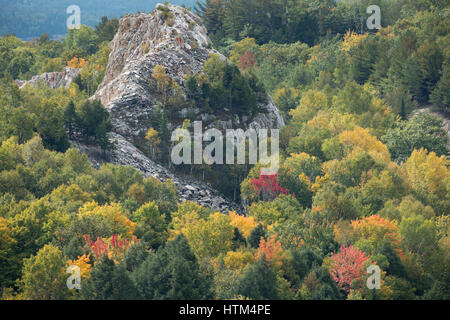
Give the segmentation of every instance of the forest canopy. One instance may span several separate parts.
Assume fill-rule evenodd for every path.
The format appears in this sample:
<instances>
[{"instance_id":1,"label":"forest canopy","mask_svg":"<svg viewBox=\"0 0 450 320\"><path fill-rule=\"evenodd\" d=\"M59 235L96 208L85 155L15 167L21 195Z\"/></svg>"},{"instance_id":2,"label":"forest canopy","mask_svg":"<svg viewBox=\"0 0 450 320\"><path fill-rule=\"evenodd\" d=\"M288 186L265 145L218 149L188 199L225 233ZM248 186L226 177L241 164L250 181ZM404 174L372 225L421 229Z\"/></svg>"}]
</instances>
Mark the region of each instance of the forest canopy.
<instances>
[{"instance_id":1,"label":"forest canopy","mask_svg":"<svg viewBox=\"0 0 450 320\"><path fill-rule=\"evenodd\" d=\"M218 212L193 201L180 201L176 185L170 180L163 182L129 167L110 164L94 165L72 142L101 146L106 156L114 147L107 137L112 127L107 109L98 101L89 99L104 77L109 55L109 44L117 29L118 19L104 17L95 27L85 26L70 32L60 41L50 40L48 34L26 43L11 35L0 38L0 292L2 299L78 299L97 300L120 299L190 299L381 300L450 299L450 180L448 123L449 103L450 30L448 2L439 0L369 1L382 9L381 30L366 30L360 19L366 19L368 1L238 0L203 0L195 4L217 49L229 59L225 61L212 54L201 73L185 75L183 84L176 84L161 64L154 67L150 80L159 101L151 129L145 135L149 157L158 162L170 150L168 118L186 104L213 113L228 112L237 115L259 112L257 107L270 93L286 122L280 133L280 164L278 174L261 176L261 165L223 168L204 165L201 169L245 206L244 212ZM14 79L29 79L32 75L60 70L67 66L81 71L68 88L51 89L42 84L19 89ZM81 290L66 288L68 266L80 269ZM374 291L367 286L370 265L380 269L380 289ZM184 174L200 177L199 171L184 167ZM188 127L191 121L186 118L181 126Z\"/></svg>"}]
</instances>

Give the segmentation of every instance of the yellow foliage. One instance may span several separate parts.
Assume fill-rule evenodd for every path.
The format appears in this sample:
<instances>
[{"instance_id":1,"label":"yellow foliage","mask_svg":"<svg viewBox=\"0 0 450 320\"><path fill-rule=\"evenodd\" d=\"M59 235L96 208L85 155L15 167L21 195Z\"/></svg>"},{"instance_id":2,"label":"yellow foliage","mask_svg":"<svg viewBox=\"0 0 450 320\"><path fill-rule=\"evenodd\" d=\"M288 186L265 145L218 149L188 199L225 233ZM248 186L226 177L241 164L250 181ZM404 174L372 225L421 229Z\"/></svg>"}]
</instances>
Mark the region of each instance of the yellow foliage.
<instances>
[{"instance_id":1,"label":"yellow foliage","mask_svg":"<svg viewBox=\"0 0 450 320\"><path fill-rule=\"evenodd\" d=\"M300 122L309 120L313 118L320 110L328 108L328 99L326 95L321 91L313 90L309 90L304 93L297 108L290 111L290 115L292 116L294 122Z\"/></svg>"},{"instance_id":2,"label":"yellow foliage","mask_svg":"<svg viewBox=\"0 0 450 320\"><path fill-rule=\"evenodd\" d=\"M281 104L281 100L285 97L287 97L287 96L294 100L298 98L300 95L300 90L293 88L284 88L284 87L275 91L275 92L272 97L273 97L274 101L277 106Z\"/></svg>"},{"instance_id":3,"label":"yellow foliage","mask_svg":"<svg viewBox=\"0 0 450 320\"><path fill-rule=\"evenodd\" d=\"M346 130L350 130L354 129L356 124L356 120L354 116L350 114L342 114L334 111L330 112L323 111L319 111L315 117L307 122L307 125L312 127L319 128L327 128L333 135L337 135L341 133Z\"/></svg>"},{"instance_id":4,"label":"yellow foliage","mask_svg":"<svg viewBox=\"0 0 450 320\"><path fill-rule=\"evenodd\" d=\"M204 220L200 218L200 216L198 212L194 210L193 210L180 215L174 215L172 221L172 228L170 231L170 238L168 239L172 240L175 239L178 234L183 233L190 227Z\"/></svg>"},{"instance_id":5,"label":"yellow foliage","mask_svg":"<svg viewBox=\"0 0 450 320\"><path fill-rule=\"evenodd\" d=\"M251 232L258 224L253 217L247 217L236 214L238 213L233 212L229 212L229 215L231 219L231 225L236 228L238 228L241 233L247 238L250 234Z\"/></svg>"},{"instance_id":6,"label":"yellow foliage","mask_svg":"<svg viewBox=\"0 0 450 320\"><path fill-rule=\"evenodd\" d=\"M424 149L420 150L415 150L411 155L404 165L409 183L414 190L421 193L442 193L442 196L448 196L444 181L450 177L449 160L444 156L439 157L433 152L429 153Z\"/></svg>"},{"instance_id":7,"label":"yellow foliage","mask_svg":"<svg viewBox=\"0 0 450 320\"><path fill-rule=\"evenodd\" d=\"M401 238L398 234L398 229L396 225L392 222L388 220L377 215L373 215L359 220L352 221L351 224L354 232L357 239L365 239L371 242L374 246L381 245L384 240L389 240L392 246L396 249L398 254L402 257L403 255L400 249L401 242Z\"/></svg>"},{"instance_id":8,"label":"yellow foliage","mask_svg":"<svg viewBox=\"0 0 450 320\"><path fill-rule=\"evenodd\" d=\"M278 211L275 207L270 207L264 204L264 202L253 202L248 208L248 215L254 217L256 220L258 222L265 226L269 226L275 223L275 222L284 220L282 213Z\"/></svg>"},{"instance_id":9,"label":"yellow foliage","mask_svg":"<svg viewBox=\"0 0 450 320\"><path fill-rule=\"evenodd\" d=\"M159 90L164 90L168 87L170 83L170 79L166 73L164 66L160 65L156 65L154 68L152 75L153 78L157 80Z\"/></svg>"},{"instance_id":10,"label":"yellow foliage","mask_svg":"<svg viewBox=\"0 0 450 320\"><path fill-rule=\"evenodd\" d=\"M158 146L161 142L160 138L158 137L158 133L154 128L150 128L147 132L145 139L149 142L150 145L154 147Z\"/></svg>"},{"instance_id":11,"label":"yellow foliage","mask_svg":"<svg viewBox=\"0 0 450 320\"><path fill-rule=\"evenodd\" d=\"M384 162L385 163L390 163L390 155L387 147L380 141L375 137L371 135L368 130L359 127L355 127L355 129L351 131L346 131L342 132L339 136L339 140L341 144L352 146L352 154L361 152L359 151L364 151L371 155L375 160Z\"/></svg>"},{"instance_id":12,"label":"yellow foliage","mask_svg":"<svg viewBox=\"0 0 450 320\"><path fill-rule=\"evenodd\" d=\"M344 37L344 41L342 43L342 49L347 52L352 48L358 45L363 39L367 37L367 34L358 34L354 32L349 30Z\"/></svg>"},{"instance_id":13,"label":"yellow foliage","mask_svg":"<svg viewBox=\"0 0 450 320\"><path fill-rule=\"evenodd\" d=\"M67 265L69 266L74 265L79 267L80 269L81 276L84 280L85 279L89 278L91 269L90 258L90 254L88 255L85 254L81 256L76 260L68 260Z\"/></svg>"},{"instance_id":14,"label":"yellow foliage","mask_svg":"<svg viewBox=\"0 0 450 320\"><path fill-rule=\"evenodd\" d=\"M126 236L132 236L134 232L135 228L135 223L134 223L126 217L122 211L122 207L118 204L115 204L100 206L95 202L87 202L83 207L79 209L78 217L80 218L84 216L101 216L106 220L111 222L112 224L113 233L120 234Z\"/></svg>"},{"instance_id":15,"label":"yellow foliage","mask_svg":"<svg viewBox=\"0 0 450 320\"><path fill-rule=\"evenodd\" d=\"M74 57L69 61L68 62L68 67L75 68L83 68L87 63L85 59L81 58Z\"/></svg>"},{"instance_id":16,"label":"yellow foliage","mask_svg":"<svg viewBox=\"0 0 450 320\"><path fill-rule=\"evenodd\" d=\"M233 228L230 223L231 219L229 216L217 212L211 215L205 220L199 219L201 220L192 221L182 229L183 234L185 235L192 250L199 260L206 257L214 257L222 253L228 252L232 246L232 240L234 235Z\"/></svg>"},{"instance_id":17,"label":"yellow foliage","mask_svg":"<svg viewBox=\"0 0 450 320\"><path fill-rule=\"evenodd\" d=\"M17 242L11 235L11 231L8 226L8 223L6 219L2 217L0 217L0 258L5 259L10 252L15 246Z\"/></svg>"}]
</instances>

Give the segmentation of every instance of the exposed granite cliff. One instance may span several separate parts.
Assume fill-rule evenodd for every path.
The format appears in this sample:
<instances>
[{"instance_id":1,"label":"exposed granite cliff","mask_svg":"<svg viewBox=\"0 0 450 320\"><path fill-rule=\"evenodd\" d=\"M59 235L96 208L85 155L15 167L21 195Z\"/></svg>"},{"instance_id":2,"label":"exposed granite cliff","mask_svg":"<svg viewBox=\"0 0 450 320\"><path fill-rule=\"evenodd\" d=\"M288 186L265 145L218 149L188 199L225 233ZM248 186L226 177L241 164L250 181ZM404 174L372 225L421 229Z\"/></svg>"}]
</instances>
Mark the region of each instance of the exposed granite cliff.
<instances>
[{"instance_id":1,"label":"exposed granite cliff","mask_svg":"<svg viewBox=\"0 0 450 320\"><path fill-rule=\"evenodd\" d=\"M153 70L156 65L162 65L169 76L183 87L185 76L202 72L204 63L212 53L218 55L223 59L227 59L211 47L211 42L207 35L207 31L199 17L187 9L170 4L166 6L174 16L169 19L163 19L161 12L157 7L165 5L158 4L154 13L147 14L143 13L127 15L121 18L118 31L110 45L111 52L109 58L109 62L104 79L93 97L99 99L111 114L111 118L115 132L131 139L144 135L150 126L151 115L158 101L149 86L148 81L152 76ZM268 103L259 105L259 112L255 115L239 119L236 115L230 114L223 116L219 119L212 114L203 114L196 110L196 120L202 120L205 127L213 125L217 128L223 129L242 128L281 128L284 124L283 118L269 96ZM187 114L189 110L181 110L180 119L183 113Z\"/></svg>"},{"instance_id":2,"label":"exposed granite cliff","mask_svg":"<svg viewBox=\"0 0 450 320\"><path fill-rule=\"evenodd\" d=\"M226 213L230 210L238 212L244 212L243 206L225 197L219 192L206 183L187 177L181 177L174 174L164 167L156 163L147 157L131 143L119 134L111 133L110 138L117 146L110 156L108 162L118 165L132 166L141 172L145 177L152 176L162 181L172 180L177 188L180 201L194 201L203 206L211 208L214 210ZM90 160L97 168L105 161L102 156L102 152L99 147L88 146L76 141L71 142L81 151L87 154Z\"/></svg>"},{"instance_id":3,"label":"exposed granite cliff","mask_svg":"<svg viewBox=\"0 0 450 320\"><path fill-rule=\"evenodd\" d=\"M205 62L213 52L223 59L227 59L211 47L211 42L207 35L207 31L199 17L185 8L172 5L164 5L158 4L154 12L149 14L143 13L126 15L120 20L119 29L110 45L111 52L105 76L103 81L92 98L100 100L110 113L113 130L111 137L117 145L110 158L111 163L133 166L147 176L151 175L161 180L172 179L177 187L180 195L180 200L192 200L219 211L236 210L242 213L242 206L226 198L207 184L190 178L179 177L150 159L142 152L135 147L134 143L143 137L151 125L152 116L158 102L158 98L149 87L149 81L156 65L164 65L167 75L183 88L186 75L201 73ZM196 119L202 120L205 128L213 126L219 129L250 128L281 128L284 124L283 118L269 96L267 96L268 103L260 104L258 113L253 115L238 117L232 114L226 114L219 117L213 114L205 114L195 110ZM88 154L93 162L100 161L94 148L84 146L78 142L77 146ZM166 7L171 13L170 19L163 19L161 6ZM176 114L182 119L184 114L193 110L181 110ZM176 125L169 122L169 129L174 129Z\"/></svg>"},{"instance_id":4,"label":"exposed granite cliff","mask_svg":"<svg viewBox=\"0 0 450 320\"><path fill-rule=\"evenodd\" d=\"M39 75L34 76L29 80L26 81L22 80L15 80L16 84L22 89L28 84L34 86L40 82L46 83L48 87L53 89L64 88L68 88L70 84L76 76L80 73L81 69L73 68L69 67L65 67L62 72L52 72L46 73Z\"/></svg>"}]
</instances>

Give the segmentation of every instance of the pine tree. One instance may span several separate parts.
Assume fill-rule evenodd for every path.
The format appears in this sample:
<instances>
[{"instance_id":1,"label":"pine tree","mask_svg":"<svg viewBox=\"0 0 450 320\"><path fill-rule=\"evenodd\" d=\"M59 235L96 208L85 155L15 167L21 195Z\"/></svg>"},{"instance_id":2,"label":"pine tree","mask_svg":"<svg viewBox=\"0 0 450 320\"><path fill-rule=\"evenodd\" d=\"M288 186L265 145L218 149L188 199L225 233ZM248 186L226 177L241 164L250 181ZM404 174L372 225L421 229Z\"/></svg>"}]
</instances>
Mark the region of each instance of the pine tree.
<instances>
[{"instance_id":1,"label":"pine tree","mask_svg":"<svg viewBox=\"0 0 450 320\"><path fill-rule=\"evenodd\" d=\"M274 300L279 299L279 295L277 291L277 278L276 274L263 255L257 262L247 268L244 273L238 284L237 293L247 298L250 298L256 300Z\"/></svg>"},{"instance_id":2,"label":"pine tree","mask_svg":"<svg viewBox=\"0 0 450 320\"><path fill-rule=\"evenodd\" d=\"M134 300L139 298L137 291L133 282L131 279L124 263L122 262L116 265L113 260L109 259L105 254L100 262L99 260L91 272L88 280L81 285L81 298L88 300Z\"/></svg>"},{"instance_id":3,"label":"pine tree","mask_svg":"<svg viewBox=\"0 0 450 320\"><path fill-rule=\"evenodd\" d=\"M79 122L77 113L76 112L75 105L72 100L71 100L64 110L64 122L65 126L69 133L69 135L72 135L76 126Z\"/></svg>"},{"instance_id":4,"label":"pine tree","mask_svg":"<svg viewBox=\"0 0 450 320\"><path fill-rule=\"evenodd\" d=\"M201 273L196 257L192 252L184 235L179 235L175 240L168 242L166 246L155 253L150 254L138 269L133 273L136 285L139 293L144 299L163 300L183 300L187 299L192 300L210 299L212 296L210 279Z\"/></svg>"},{"instance_id":5,"label":"pine tree","mask_svg":"<svg viewBox=\"0 0 450 320\"><path fill-rule=\"evenodd\" d=\"M439 109L445 113L450 114L450 89L449 91L450 85L450 67L447 66L443 71L442 76L440 80L437 84L431 95L430 100L432 103L436 105Z\"/></svg>"},{"instance_id":6,"label":"pine tree","mask_svg":"<svg viewBox=\"0 0 450 320\"><path fill-rule=\"evenodd\" d=\"M225 11L224 5L224 1L220 0L206 0L202 1L197 1L195 11L201 16L208 31L214 34L223 30L223 23Z\"/></svg>"}]
</instances>

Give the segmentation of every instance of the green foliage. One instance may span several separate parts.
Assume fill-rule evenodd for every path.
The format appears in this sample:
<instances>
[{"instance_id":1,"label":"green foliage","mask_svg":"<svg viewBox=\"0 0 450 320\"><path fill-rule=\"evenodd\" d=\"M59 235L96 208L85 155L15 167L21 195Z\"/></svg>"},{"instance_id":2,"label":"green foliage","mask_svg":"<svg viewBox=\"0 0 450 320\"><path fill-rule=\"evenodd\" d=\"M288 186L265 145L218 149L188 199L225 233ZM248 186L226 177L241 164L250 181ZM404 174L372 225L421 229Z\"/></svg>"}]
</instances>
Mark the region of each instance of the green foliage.
<instances>
[{"instance_id":1,"label":"green foliage","mask_svg":"<svg viewBox=\"0 0 450 320\"><path fill-rule=\"evenodd\" d=\"M317 267L312 270L307 277L303 283L302 287L297 294L299 299L304 300L338 300L343 298L337 287L335 282L332 278L327 269L323 267Z\"/></svg>"},{"instance_id":2,"label":"green foliage","mask_svg":"<svg viewBox=\"0 0 450 320\"><path fill-rule=\"evenodd\" d=\"M65 263L61 251L57 248L51 245L46 245L37 254L24 261L23 272L21 283L23 290L23 295L24 299L37 300L60 300L68 297L69 292L67 289L66 284L67 274L65 274Z\"/></svg>"},{"instance_id":3,"label":"green foliage","mask_svg":"<svg viewBox=\"0 0 450 320\"><path fill-rule=\"evenodd\" d=\"M95 27L95 31L98 37L99 44L105 41L111 41L116 33L118 29L119 25L119 20L116 18L108 19L108 17L107 16L103 16L100 23Z\"/></svg>"},{"instance_id":4,"label":"green foliage","mask_svg":"<svg viewBox=\"0 0 450 320\"><path fill-rule=\"evenodd\" d=\"M94 53L98 50L98 36L93 28L83 25L78 29L70 29L64 41L64 46L65 54L68 60L75 56L79 57L86 57Z\"/></svg>"},{"instance_id":5,"label":"green foliage","mask_svg":"<svg viewBox=\"0 0 450 320\"><path fill-rule=\"evenodd\" d=\"M237 286L237 293L244 297L256 300L275 300L279 299L279 294L277 290L277 278L275 273L263 255L255 264L248 266L239 282Z\"/></svg>"},{"instance_id":6,"label":"green foliage","mask_svg":"<svg viewBox=\"0 0 450 320\"><path fill-rule=\"evenodd\" d=\"M159 246L164 244L168 240L167 224L164 216L160 214L157 206L155 202L151 202L144 205L137 210L133 214L133 220L138 223L136 234L138 238L144 240L150 246L154 249L157 249Z\"/></svg>"},{"instance_id":7,"label":"green foliage","mask_svg":"<svg viewBox=\"0 0 450 320\"><path fill-rule=\"evenodd\" d=\"M210 280L203 275L199 269L198 263L188 244L187 239L183 236L178 236L175 240L168 242L166 246L155 253L150 254L142 264L133 274L139 294L145 299L164 300L179 300L188 299L199 300L211 298Z\"/></svg>"},{"instance_id":8,"label":"green foliage","mask_svg":"<svg viewBox=\"0 0 450 320\"><path fill-rule=\"evenodd\" d=\"M265 238L266 236L266 234L264 228L262 224L259 224L256 228L252 230L249 236L248 241L251 247L256 248L259 246L261 238Z\"/></svg>"},{"instance_id":9,"label":"green foliage","mask_svg":"<svg viewBox=\"0 0 450 320\"><path fill-rule=\"evenodd\" d=\"M102 262L97 263L91 272L89 279L85 282L82 281L81 290L81 298L85 300L135 300L139 298L136 291L135 286L130 277L129 273L126 269L124 263L115 264L113 260L111 260L105 255L101 261Z\"/></svg>"},{"instance_id":10,"label":"green foliage","mask_svg":"<svg viewBox=\"0 0 450 320\"><path fill-rule=\"evenodd\" d=\"M86 143L89 143L89 140L93 138L94 142L100 146L104 150L109 150L113 148L112 144L109 140L107 133L111 130L112 126L109 119L109 113L98 100L91 101L87 99L79 108L78 110L75 109L75 105L71 100L65 108L63 114L65 125L70 134L76 132L82 135L85 139Z\"/></svg>"},{"instance_id":11,"label":"green foliage","mask_svg":"<svg viewBox=\"0 0 450 320\"><path fill-rule=\"evenodd\" d=\"M241 73L237 67L221 60L218 56L212 55L209 60L205 62L204 71L206 75L206 80L201 76L189 76L186 81L186 86L188 98L192 100L193 106L208 112L222 112L230 109L233 113L240 114L250 114L257 111L257 102L265 99L264 89L259 85L256 79L250 74Z\"/></svg>"},{"instance_id":12,"label":"green foliage","mask_svg":"<svg viewBox=\"0 0 450 320\"><path fill-rule=\"evenodd\" d=\"M413 151L424 148L431 152L435 152L439 156L448 154L448 147L447 147L449 138L446 131L443 128L443 124L442 120L426 112L417 115L407 121L400 122L395 128L387 130L385 135L382 137L382 141L385 143L389 150L393 159L399 162L402 162L409 158Z\"/></svg>"},{"instance_id":13,"label":"green foliage","mask_svg":"<svg viewBox=\"0 0 450 320\"><path fill-rule=\"evenodd\" d=\"M444 1L433 1L433 7L425 1L376 1L383 11L383 28L376 33L364 29L368 1L205 0L197 5L213 40L231 61L211 55L200 74L186 76L185 81L175 82L160 64L146 84L160 104L151 117L163 162L169 161L170 130L175 113L184 108L217 114L251 115L259 112L258 105L267 102L267 89L284 115L277 183L290 194L263 200L255 198L250 181L259 177L260 166L186 167L235 196L245 199L246 217L219 213L193 202L179 203L178 191L172 181L161 182L154 177L145 178L134 168L105 164L95 169L86 156L69 146L68 138L98 145L106 151L111 147L107 134L111 127L108 111L97 101L88 99L103 80L109 55L108 43L118 29L118 20L104 17L95 29L87 26L71 31L63 41L54 41L46 34L31 42L23 42L11 35L0 38L0 287L4 298L35 299L343 299L448 299L449 203L448 139L442 121L426 112L415 115L418 107L432 103L445 116L448 110L448 29ZM357 247L382 269L382 290L373 295L364 286L365 277L352 284L352 292L340 292L331 274L330 256L340 245ZM60 71L68 62L82 70L69 88L51 89L39 83L20 89L12 79L28 79L36 73ZM82 292L71 292L65 287L67 263L82 266ZM171 26L175 17L166 3L154 13ZM101 242L108 243L104 258L97 259ZM188 17L188 27L195 32L197 23ZM241 196L235 191L241 181Z\"/></svg>"},{"instance_id":14,"label":"green foliage","mask_svg":"<svg viewBox=\"0 0 450 320\"><path fill-rule=\"evenodd\" d=\"M442 77L436 86L430 97L430 101L438 107L442 111L446 113L450 113L450 98L448 89L450 86L449 66L443 69Z\"/></svg>"}]
</instances>

